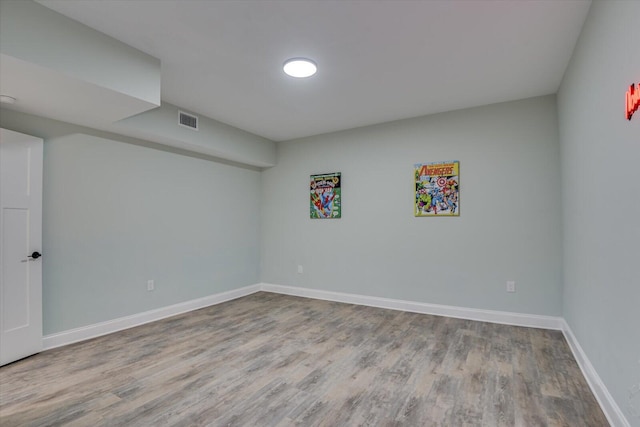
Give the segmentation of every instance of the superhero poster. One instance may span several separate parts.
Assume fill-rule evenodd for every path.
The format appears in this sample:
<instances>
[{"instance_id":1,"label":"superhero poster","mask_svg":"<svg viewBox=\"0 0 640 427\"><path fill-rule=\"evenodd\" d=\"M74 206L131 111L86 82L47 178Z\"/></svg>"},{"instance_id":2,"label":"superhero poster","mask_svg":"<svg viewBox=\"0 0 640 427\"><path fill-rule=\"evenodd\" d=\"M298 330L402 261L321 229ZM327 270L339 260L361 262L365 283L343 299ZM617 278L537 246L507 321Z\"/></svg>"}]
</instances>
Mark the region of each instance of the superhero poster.
<instances>
[{"instance_id":1,"label":"superhero poster","mask_svg":"<svg viewBox=\"0 0 640 427\"><path fill-rule=\"evenodd\" d=\"M414 213L416 217L447 216L459 216L459 161L442 162L414 164L415 198Z\"/></svg>"},{"instance_id":2,"label":"superhero poster","mask_svg":"<svg viewBox=\"0 0 640 427\"><path fill-rule=\"evenodd\" d=\"M333 218L341 218L341 172L317 175L311 175L310 184L310 218L314 219Z\"/></svg>"}]
</instances>

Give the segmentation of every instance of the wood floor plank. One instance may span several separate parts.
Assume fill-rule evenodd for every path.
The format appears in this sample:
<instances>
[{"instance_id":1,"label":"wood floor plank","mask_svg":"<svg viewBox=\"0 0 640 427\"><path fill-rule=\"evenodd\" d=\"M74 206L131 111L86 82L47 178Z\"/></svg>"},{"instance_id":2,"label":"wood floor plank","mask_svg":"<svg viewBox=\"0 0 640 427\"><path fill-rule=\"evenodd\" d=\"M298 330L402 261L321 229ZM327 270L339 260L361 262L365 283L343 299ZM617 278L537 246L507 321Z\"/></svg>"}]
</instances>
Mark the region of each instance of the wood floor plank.
<instances>
[{"instance_id":1,"label":"wood floor plank","mask_svg":"<svg viewBox=\"0 0 640 427\"><path fill-rule=\"evenodd\" d=\"M3 427L24 426L459 426L604 426L608 424L560 332L493 324L294 297L261 292L228 302L98 338L41 353L0 368L0 423Z\"/></svg>"}]
</instances>

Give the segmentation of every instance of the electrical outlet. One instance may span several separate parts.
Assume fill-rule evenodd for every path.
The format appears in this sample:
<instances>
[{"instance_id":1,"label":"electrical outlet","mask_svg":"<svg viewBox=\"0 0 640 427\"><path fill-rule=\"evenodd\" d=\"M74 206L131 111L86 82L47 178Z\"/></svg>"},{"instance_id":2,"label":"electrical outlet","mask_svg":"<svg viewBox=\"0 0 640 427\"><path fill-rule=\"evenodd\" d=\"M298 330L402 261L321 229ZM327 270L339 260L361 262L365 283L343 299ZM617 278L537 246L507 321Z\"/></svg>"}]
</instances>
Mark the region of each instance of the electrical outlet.
<instances>
[{"instance_id":1,"label":"electrical outlet","mask_svg":"<svg viewBox=\"0 0 640 427\"><path fill-rule=\"evenodd\" d=\"M154 280L148 280L147 283L147 291L153 291L155 289L155 285Z\"/></svg>"},{"instance_id":2,"label":"electrical outlet","mask_svg":"<svg viewBox=\"0 0 640 427\"><path fill-rule=\"evenodd\" d=\"M515 281L507 281L506 284L506 291L509 292L516 292L515 283Z\"/></svg>"},{"instance_id":3,"label":"electrical outlet","mask_svg":"<svg viewBox=\"0 0 640 427\"><path fill-rule=\"evenodd\" d=\"M299 274L303 274L303 267L302 265L298 265L297 269L297 273Z\"/></svg>"}]
</instances>

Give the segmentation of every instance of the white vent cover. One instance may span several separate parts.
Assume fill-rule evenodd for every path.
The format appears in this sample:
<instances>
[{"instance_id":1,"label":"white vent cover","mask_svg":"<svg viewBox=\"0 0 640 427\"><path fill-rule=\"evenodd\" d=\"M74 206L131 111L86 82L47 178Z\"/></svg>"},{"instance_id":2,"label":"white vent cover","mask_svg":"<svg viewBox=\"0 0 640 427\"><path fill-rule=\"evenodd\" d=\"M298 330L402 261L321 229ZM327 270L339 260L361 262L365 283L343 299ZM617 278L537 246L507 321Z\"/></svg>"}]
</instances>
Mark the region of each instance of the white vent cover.
<instances>
[{"instance_id":1,"label":"white vent cover","mask_svg":"<svg viewBox=\"0 0 640 427\"><path fill-rule=\"evenodd\" d=\"M182 111L179 111L179 125L195 130L198 130L198 117L194 115L186 113Z\"/></svg>"}]
</instances>

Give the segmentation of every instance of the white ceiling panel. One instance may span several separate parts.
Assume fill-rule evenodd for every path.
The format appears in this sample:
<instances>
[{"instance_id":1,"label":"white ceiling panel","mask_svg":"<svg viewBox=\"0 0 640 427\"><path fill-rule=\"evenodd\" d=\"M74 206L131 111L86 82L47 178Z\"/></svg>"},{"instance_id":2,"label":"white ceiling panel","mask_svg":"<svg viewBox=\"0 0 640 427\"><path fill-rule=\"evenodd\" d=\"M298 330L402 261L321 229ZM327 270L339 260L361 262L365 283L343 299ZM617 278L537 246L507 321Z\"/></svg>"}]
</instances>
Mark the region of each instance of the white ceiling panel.
<instances>
[{"instance_id":1,"label":"white ceiling panel","mask_svg":"<svg viewBox=\"0 0 640 427\"><path fill-rule=\"evenodd\" d=\"M558 89L591 3L586 0L505 0L346 1L266 0L261 1L151 0L40 0L42 4L160 59L162 63L162 100L275 141L286 140L416 116L555 93ZM299 56L309 57L318 63L318 73L310 78L298 80L284 75L281 66L286 59Z\"/></svg>"}]
</instances>

